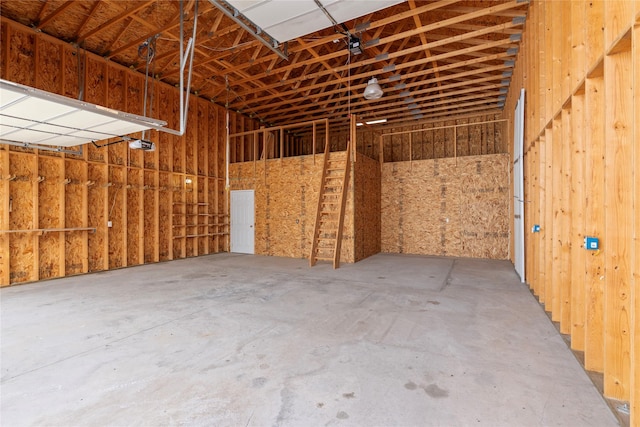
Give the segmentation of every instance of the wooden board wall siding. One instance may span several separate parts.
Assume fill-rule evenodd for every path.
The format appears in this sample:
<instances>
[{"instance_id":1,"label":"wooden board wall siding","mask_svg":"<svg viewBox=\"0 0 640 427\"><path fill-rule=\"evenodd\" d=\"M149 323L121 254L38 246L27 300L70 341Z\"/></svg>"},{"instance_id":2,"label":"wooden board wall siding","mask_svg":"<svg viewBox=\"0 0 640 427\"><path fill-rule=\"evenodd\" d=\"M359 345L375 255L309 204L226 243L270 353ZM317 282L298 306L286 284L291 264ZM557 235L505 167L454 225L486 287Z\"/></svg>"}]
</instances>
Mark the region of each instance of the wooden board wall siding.
<instances>
[{"instance_id":1,"label":"wooden board wall siding","mask_svg":"<svg viewBox=\"0 0 640 427\"><path fill-rule=\"evenodd\" d=\"M508 155L469 156L457 159L439 159L383 164L381 174L382 182L381 193L382 219L381 252L457 256L498 259L508 259L508 226L506 212L508 212L508 163Z\"/></svg>"},{"instance_id":2,"label":"wooden board wall siding","mask_svg":"<svg viewBox=\"0 0 640 427\"><path fill-rule=\"evenodd\" d=\"M318 200L318 194L322 169L322 162L313 160L312 155L262 161L230 164L230 191L251 189L255 190L255 254L301 258L307 258L309 254ZM354 262L353 234L353 185L351 183L348 196L341 255L341 262ZM345 153L335 153L332 155L343 156Z\"/></svg>"},{"instance_id":3,"label":"wooden board wall siding","mask_svg":"<svg viewBox=\"0 0 640 427\"><path fill-rule=\"evenodd\" d=\"M585 369L604 373L604 396L631 402L631 426L640 426L636 391L640 389L640 357L637 326L639 298L636 284L640 267L637 243L638 217L638 121L640 105L637 80L640 39L637 35L640 3L621 0L607 1L533 2L525 24L524 42L517 58L513 81L521 81L527 93L525 146L540 145L540 154L532 167L539 172L539 196L531 199L534 215L539 210L542 242L533 251L539 263L533 262L532 285L563 332L570 332L572 348L584 352ZM512 121L518 93L513 91L508 94L505 106L506 118ZM600 239L600 250L586 251L581 241L586 235Z\"/></svg>"},{"instance_id":4,"label":"wooden board wall siding","mask_svg":"<svg viewBox=\"0 0 640 427\"><path fill-rule=\"evenodd\" d=\"M357 159L354 166L353 180L354 198L354 261L356 262L373 255L381 252L381 171L379 162L357 152Z\"/></svg>"},{"instance_id":5,"label":"wooden board wall siding","mask_svg":"<svg viewBox=\"0 0 640 427\"><path fill-rule=\"evenodd\" d=\"M228 226L218 224L228 223L228 198L224 187L225 165L225 109L208 101L192 96L187 133L184 137L149 131L145 137L156 142L157 152L144 152L130 149L126 143L100 148L85 144L82 157L0 145L1 178L0 195L3 208L0 221L4 230L43 228L96 228L96 232L84 231L0 234L0 247L3 251L0 266L0 286L178 258L228 250ZM85 100L109 107L137 114L143 114L144 92L144 76L19 24L2 19L0 31L11 48L0 50L2 78L41 88L75 98L82 95ZM173 129L179 128L178 113L179 98L176 88L155 81L148 99L147 112L153 105L154 116L166 120ZM173 217L174 201L184 206L188 203L202 203L187 229L185 210ZM185 186L187 171L195 184L192 195ZM247 119L238 121L247 129L256 128L258 124ZM187 230L196 237L185 237ZM4 178L17 175L12 182Z\"/></svg>"}]
</instances>

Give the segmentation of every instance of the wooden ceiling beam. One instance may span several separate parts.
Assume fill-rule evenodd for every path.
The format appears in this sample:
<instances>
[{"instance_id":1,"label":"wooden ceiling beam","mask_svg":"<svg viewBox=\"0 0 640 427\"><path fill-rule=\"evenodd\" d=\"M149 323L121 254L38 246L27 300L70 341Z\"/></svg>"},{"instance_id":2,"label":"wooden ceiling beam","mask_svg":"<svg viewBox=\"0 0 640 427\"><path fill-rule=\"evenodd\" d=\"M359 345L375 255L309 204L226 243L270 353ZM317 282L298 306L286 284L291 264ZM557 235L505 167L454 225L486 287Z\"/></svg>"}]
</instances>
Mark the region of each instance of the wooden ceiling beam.
<instances>
[{"instance_id":1,"label":"wooden ceiling beam","mask_svg":"<svg viewBox=\"0 0 640 427\"><path fill-rule=\"evenodd\" d=\"M121 53L127 50L139 46L143 42L154 35L174 30L180 26L180 15L178 12L173 18L168 20L167 23L144 35L133 40L111 52L107 55L107 59L111 59ZM199 12L199 17L214 10L213 6L208 6L208 8ZM205 2L205 6L210 3Z\"/></svg>"},{"instance_id":2,"label":"wooden ceiling beam","mask_svg":"<svg viewBox=\"0 0 640 427\"><path fill-rule=\"evenodd\" d=\"M523 25L521 24L516 24L512 22L508 22L479 30L457 35L444 39L431 42L426 45L417 46L391 53L385 59L380 59L376 57L357 62L351 65L351 67L343 66L335 67L334 71L342 71L348 68L353 69L385 60L390 60L403 57L409 54L422 51L425 47L432 49L444 45L457 42L461 42L469 38L474 38L494 32L499 32L503 29ZM274 88L283 86L288 83L277 82L268 86ZM336 52L328 56L335 57L344 55L349 53L348 52ZM299 79L303 80L311 78L309 75L302 75ZM253 79L259 79L260 77L254 75ZM304 61L305 65L313 60ZM236 84L241 83L238 80ZM426 61L431 62L432 60Z\"/></svg>"},{"instance_id":3,"label":"wooden ceiling beam","mask_svg":"<svg viewBox=\"0 0 640 427\"><path fill-rule=\"evenodd\" d=\"M401 21L414 15L415 14L426 13L458 2L462 0L442 0L422 6L412 11L411 10L378 20L370 23L367 29L368 30L374 29L397 21ZM330 36L326 36L308 44L309 47L314 47L328 43L332 43L335 38L335 34ZM278 55L271 54L260 59L261 62L268 62ZM305 48L299 46L294 47L290 47L289 52L293 53ZM238 68L246 68L247 64L242 64L235 66ZM355 29L349 29L352 34L356 33Z\"/></svg>"},{"instance_id":4,"label":"wooden ceiling beam","mask_svg":"<svg viewBox=\"0 0 640 427\"><path fill-rule=\"evenodd\" d=\"M127 18L141 10L146 8L152 4L156 0L149 0L139 4L131 9L123 11L123 12L108 20L107 22L97 25L90 31L84 34L80 34L75 42L81 43L88 38L94 36L100 32L121 21Z\"/></svg>"},{"instance_id":5,"label":"wooden ceiling beam","mask_svg":"<svg viewBox=\"0 0 640 427\"><path fill-rule=\"evenodd\" d=\"M416 98L416 103L425 100L436 100L444 97L460 95L478 91L497 90L503 86L499 83L480 85L501 79L501 75L471 80L466 80L446 85L439 86L413 92L414 99L417 95L427 94L433 92L439 92L436 96L432 95L424 98ZM306 111L302 111L301 106L297 106L278 110L277 112L264 114L261 117L272 121L277 115L285 115L290 114L286 117L291 120L303 116ZM406 105L399 94L389 97L385 97L385 101L390 101L375 107L381 109L402 105ZM358 97L356 101L352 100L350 105L354 108L359 108L373 104L368 100ZM324 100L313 104L317 111L309 111L313 113L319 112L327 106L328 102ZM444 93L443 91L462 87L471 86L471 88L461 89Z\"/></svg>"},{"instance_id":6,"label":"wooden ceiling beam","mask_svg":"<svg viewBox=\"0 0 640 427\"><path fill-rule=\"evenodd\" d=\"M103 4L100 0L95 0L94 5L81 23L77 30L76 29L76 34L81 34L84 30L88 22L92 19L100 5Z\"/></svg>"},{"instance_id":7,"label":"wooden ceiling beam","mask_svg":"<svg viewBox=\"0 0 640 427\"><path fill-rule=\"evenodd\" d=\"M37 29L41 29L49 23L63 12L68 8L76 2L73 0L67 0L54 11L42 19L38 21Z\"/></svg>"},{"instance_id":8,"label":"wooden ceiling beam","mask_svg":"<svg viewBox=\"0 0 640 427\"><path fill-rule=\"evenodd\" d=\"M443 59L466 54L466 53L500 46L501 44L510 43L509 39L499 41L486 44L488 45L473 46L463 49L457 51L453 51L435 56L431 57L436 60ZM395 70L396 72L405 68L408 68L417 64L425 63L426 59L420 59L420 60L397 65ZM365 80L373 76L373 73L369 72L350 76L351 80L357 79L361 79ZM270 96L263 96L253 99L251 101L264 103L272 99ZM294 96L296 92L295 90L289 90L281 93L283 96L290 95ZM465 60L460 63L464 66ZM344 78L339 81L344 81ZM365 83L362 87L366 86Z\"/></svg>"},{"instance_id":9,"label":"wooden ceiling beam","mask_svg":"<svg viewBox=\"0 0 640 427\"><path fill-rule=\"evenodd\" d=\"M427 47L428 43L425 33L420 33L420 39L423 46L425 47L423 51L425 56L428 60L432 55L430 49ZM413 15L414 23L417 29L423 26L423 24L420 15ZM434 71L434 75L439 78L439 73L437 61L432 61L429 62ZM410 9L415 10L416 6L415 0L409 0L408 2ZM440 83L437 84L440 85Z\"/></svg>"},{"instance_id":10,"label":"wooden ceiling beam","mask_svg":"<svg viewBox=\"0 0 640 427\"><path fill-rule=\"evenodd\" d=\"M502 65L491 66L478 69L467 70L447 75L443 75L439 78L426 79L418 83L407 84L405 88L409 88L422 85L436 84L439 81L443 81L455 79L466 78L484 73L499 72L507 69L508 67L502 64ZM265 109L273 109L287 104L287 100L282 102L265 104L257 108L258 111ZM458 67L463 68L467 66L467 64L462 65L459 63L451 64L450 70ZM313 97L320 97L337 91L344 92L343 88L335 91L329 92L324 91L321 94ZM355 86L355 89L363 90L366 84L362 84ZM389 81L383 80L381 84L387 83ZM471 61L475 63L480 62L477 60Z\"/></svg>"}]
</instances>

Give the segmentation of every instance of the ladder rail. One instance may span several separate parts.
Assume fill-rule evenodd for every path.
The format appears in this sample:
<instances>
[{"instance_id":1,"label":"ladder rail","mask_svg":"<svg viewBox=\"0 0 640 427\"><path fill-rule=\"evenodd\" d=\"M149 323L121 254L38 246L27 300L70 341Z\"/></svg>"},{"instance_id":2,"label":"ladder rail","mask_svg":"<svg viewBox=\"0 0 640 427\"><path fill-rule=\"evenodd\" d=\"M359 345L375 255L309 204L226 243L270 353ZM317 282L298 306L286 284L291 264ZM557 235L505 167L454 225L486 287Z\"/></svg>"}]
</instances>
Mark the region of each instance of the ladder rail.
<instances>
[{"instance_id":1,"label":"ladder rail","mask_svg":"<svg viewBox=\"0 0 640 427\"><path fill-rule=\"evenodd\" d=\"M309 256L309 261L311 268L315 265L317 258L316 252L318 239L317 238L320 226L322 206L324 190L324 183L327 171L330 148L330 144L327 137L325 145L322 173L322 177L320 182L320 186L318 194L318 202L316 214L316 218L314 227L311 252Z\"/></svg>"},{"instance_id":2,"label":"ladder rail","mask_svg":"<svg viewBox=\"0 0 640 427\"><path fill-rule=\"evenodd\" d=\"M351 145L352 143L351 138L347 143L345 166L344 175L340 198L340 207L338 215L338 227L336 235L336 239L334 252L333 267L334 269L339 268L341 247L343 230L345 212L346 202L348 192L347 191L349 183L351 164Z\"/></svg>"}]
</instances>

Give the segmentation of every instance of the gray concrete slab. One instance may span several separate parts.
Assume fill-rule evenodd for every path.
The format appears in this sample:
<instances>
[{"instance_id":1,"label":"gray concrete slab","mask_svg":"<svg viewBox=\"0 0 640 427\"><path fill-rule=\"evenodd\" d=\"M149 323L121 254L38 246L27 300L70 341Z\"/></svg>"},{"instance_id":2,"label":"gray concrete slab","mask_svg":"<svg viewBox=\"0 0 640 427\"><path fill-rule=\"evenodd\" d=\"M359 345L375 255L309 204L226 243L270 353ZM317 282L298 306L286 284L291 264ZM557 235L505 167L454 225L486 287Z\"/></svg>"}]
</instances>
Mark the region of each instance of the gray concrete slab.
<instances>
[{"instance_id":1,"label":"gray concrete slab","mask_svg":"<svg viewBox=\"0 0 640 427\"><path fill-rule=\"evenodd\" d=\"M617 420L526 287L521 285L509 262L381 254L334 271L327 263L309 269L305 260L226 254L214 255L37 283L1 290L1 422L3 426L42 425L70 426L135 425L259 426L477 426L614 426Z\"/></svg>"}]
</instances>

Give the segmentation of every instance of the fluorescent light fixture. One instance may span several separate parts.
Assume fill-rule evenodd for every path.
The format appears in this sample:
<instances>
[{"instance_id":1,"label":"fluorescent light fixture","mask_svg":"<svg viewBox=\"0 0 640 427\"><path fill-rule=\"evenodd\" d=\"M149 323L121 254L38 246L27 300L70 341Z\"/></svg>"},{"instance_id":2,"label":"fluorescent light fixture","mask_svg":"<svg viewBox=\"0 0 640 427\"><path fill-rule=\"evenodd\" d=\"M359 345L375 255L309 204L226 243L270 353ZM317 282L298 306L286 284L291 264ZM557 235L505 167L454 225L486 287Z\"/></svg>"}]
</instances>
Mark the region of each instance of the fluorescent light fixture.
<instances>
[{"instance_id":1,"label":"fluorescent light fixture","mask_svg":"<svg viewBox=\"0 0 640 427\"><path fill-rule=\"evenodd\" d=\"M376 77L370 79L364 91L364 98L370 100L374 99L378 99L382 97L383 93L382 89L378 83Z\"/></svg>"},{"instance_id":2,"label":"fluorescent light fixture","mask_svg":"<svg viewBox=\"0 0 640 427\"><path fill-rule=\"evenodd\" d=\"M27 86L0 79L0 140L65 147L77 146L89 142L118 137L150 129L162 129L166 122L123 112L62 96Z\"/></svg>"},{"instance_id":3,"label":"fluorescent light fixture","mask_svg":"<svg viewBox=\"0 0 640 427\"><path fill-rule=\"evenodd\" d=\"M254 23L256 27L267 33L280 43L313 33L326 28L330 28L334 25L314 0L283 1L279 0L227 0L223 2L229 4L248 19ZM318 0L326 10L337 22L342 23L400 3L405 0L377 0L373 1L333 0ZM212 3L222 3L222 0L213 0Z\"/></svg>"},{"instance_id":4,"label":"fluorescent light fixture","mask_svg":"<svg viewBox=\"0 0 640 427\"><path fill-rule=\"evenodd\" d=\"M358 122L357 124L356 122L356 126L359 126L357 127L362 126L363 126L363 123L362 122Z\"/></svg>"},{"instance_id":5,"label":"fluorescent light fixture","mask_svg":"<svg viewBox=\"0 0 640 427\"><path fill-rule=\"evenodd\" d=\"M386 117L385 119L380 119L369 121L365 121L366 124L369 125L385 123L387 122L387 121Z\"/></svg>"}]
</instances>

